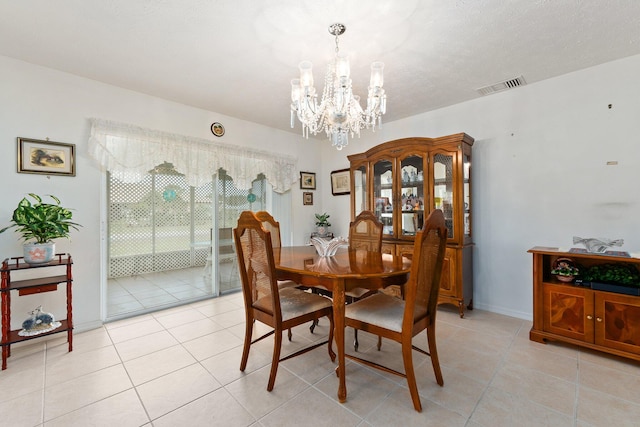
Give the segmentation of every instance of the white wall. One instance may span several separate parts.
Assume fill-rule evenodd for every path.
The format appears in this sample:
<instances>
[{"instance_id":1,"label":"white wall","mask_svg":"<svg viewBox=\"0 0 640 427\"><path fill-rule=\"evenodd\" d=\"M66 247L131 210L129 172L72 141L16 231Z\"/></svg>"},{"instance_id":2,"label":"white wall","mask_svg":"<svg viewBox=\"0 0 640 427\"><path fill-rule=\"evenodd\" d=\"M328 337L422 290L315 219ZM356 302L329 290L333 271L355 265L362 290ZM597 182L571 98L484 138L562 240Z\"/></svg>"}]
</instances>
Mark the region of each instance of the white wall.
<instances>
[{"instance_id":1,"label":"white wall","mask_svg":"<svg viewBox=\"0 0 640 427\"><path fill-rule=\"evenodd\" d=\"M435 137L462 132L474 136L472 176L473 180L474 284L474 307L529 319L532 315L532 257L526 251L535 245L571 248L573 236L624 238L623 250L640 253L640 229L637 217L640 205L640 115L640 85L636 82L640 71L640 55L595 67L387 124L374 134L364 131L360 140L354 139L345 150L338 152L325 145L323 153L323 182L331 170L348 167L346 155L364 151L384 141L413 136ZM323 209L332 214L333 232L346 236L349 222L349 196L332 196L330 190L323 193ZM389 94L388 108L401 101ZM606 161L618 161L618 166L607 166Z\"/></svg>"},{"instance_id":2,"label":"white wall","mask_svg":"<svg viewBox=\"0 0 640 427\"><path fill-rule=\"evenodd\" d=\"M0 209L0 228L9 225L9 219L19 200L28 193L53 194L60 198L65 206L73 208L75 221L83 225L80 231L72 232L72 241L57 240L57 252L70 252L74 258L74 323L79 331L101 324L100 286L104 276L100 271L102 252L101 220L104 207L104 176L87 154L87 144L90 128L88 119L94 117L130 123L148 128L209 139L213 141L255 147L298 156L300 170L319 171L320 145L311 140L304 140L300 136L122 89L79 77L0 56L0 142L3 154L0 158L0 175L2 202ZM76 144L77 160L77 177L68 177L21 174L16 173L17 136ZM12 328L18 328L28 312L41 303L58 318L65 318L63 291L54 293L14 298ZM313 227L314 206L303 207L301 191L296 185L292 193L294 244L302 244ZM2 259L23 254L18 234L10 231L0 235L0 255ZM225 136L219 140L210 133L210 124L215 121L223 122L226 130ZM290 115L285 111L282 119L288 123Z\"/></svg>"}]
</instances>

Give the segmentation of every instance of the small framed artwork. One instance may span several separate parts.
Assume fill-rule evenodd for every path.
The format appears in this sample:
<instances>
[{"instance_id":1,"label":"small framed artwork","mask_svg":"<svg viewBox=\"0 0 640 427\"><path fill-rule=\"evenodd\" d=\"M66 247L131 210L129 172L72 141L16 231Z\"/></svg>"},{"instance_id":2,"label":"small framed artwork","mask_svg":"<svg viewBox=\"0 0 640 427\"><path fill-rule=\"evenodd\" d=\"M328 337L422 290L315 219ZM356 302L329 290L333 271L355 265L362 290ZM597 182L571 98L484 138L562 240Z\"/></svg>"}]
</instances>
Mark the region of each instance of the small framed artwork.
<instances>
[{"instance_id":1,"label":"small framed artwork","mask_svg":"<svg viewBox=\"0 0 640 427\"><path fill-rule=\"evenodd\" d=\"M40 140L18 137L17 168L17 173L26 173L52 175L76 176L75 159L75 145L45 140Z\"/></svg>"},{"instance_id":2,"label":"small framed artwork","mask_svg":"<svg viewBox=\"0 0 640 427\"><path fill-rule=\"evenodd\" d=\"M350 194L350 169L342 169L341 170L331 171L331 187L333 196L340 195Z\"/></svg>"},{"instance_id":3,"label":"small framed artwork","mask_svg":"<svg viewBox=\"0 0 640 427\"><path fill-rule=\"evenodd\" d=\"M307 172L300 172L300 188L303 189L310 189L315 190L316 188L316 175L315 173Z\"/></svg>"},{"instance_id":4,"label":"small framed artwork","mask_svg":"<svg viewBox=\"0 0 640 427\"><path fill-rule=\"evenodd\" d=\"M211 126L211 131L214 135L218 137L222 137L224 135L225 131L224 127L221 123L217 122L214 122Z\"/></svg>"},{"instance_id":5,"label":"small framed artwork","mask_svg":"<svg viewBox=\"0 0 640 427\"><path fill-rule=\"evenodd\" d=\"M313 205L313 193L311 192L303 192L303 205Z\"/></svg>"}]
</instances>

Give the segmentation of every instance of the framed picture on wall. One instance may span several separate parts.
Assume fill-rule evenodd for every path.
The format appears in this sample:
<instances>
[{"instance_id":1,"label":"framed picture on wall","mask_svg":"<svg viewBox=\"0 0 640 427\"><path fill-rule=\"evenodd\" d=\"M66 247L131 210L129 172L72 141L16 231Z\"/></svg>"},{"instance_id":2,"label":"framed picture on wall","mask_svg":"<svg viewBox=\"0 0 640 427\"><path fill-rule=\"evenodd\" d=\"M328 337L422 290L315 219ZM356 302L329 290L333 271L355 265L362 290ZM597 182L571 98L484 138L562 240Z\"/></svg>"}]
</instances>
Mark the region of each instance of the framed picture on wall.
<instances>
[{"instance_id":1,"label":"framed picture on wall","mask_svg":"<svg viewBox=\"0 0 640 427\"><path fill-rule=\"evenodd\" d=\"M300 172L300 188L303 189L310 189L315 190L316 188L316 177L315 173L307 172Z\"/></svg>"},{"instance_id":2,"label":"framed picture on wall","mask_svg":"<svg viewBox=\"0 0 640 427\"><path fill-rule=\"evenodd\" d=\"M350 194L350 169L340 169L342 170L331 171L331 186L333 195L341 195Z\"/></svg>"},{"instance_id":3,"label":"framed picture on wall","mask_svg":"<svg viewBox=\"0 0 640 427\"><path fill-rule=\"evenodd\" d=\"M313 193L311 192L303 192L303 205L313 205Z\"/></svg>"},{"instance_id":4,"label":"framed picture on wall","mask_svg":"<svg viewBox=\"0 0 640 427\"><path fill-rule=\"evenodd\" d=\"M52 175L75 176L76 172L75 163L75 145L45 140L40 140L18 137L17 168L17 173L26 173Z\"/></svg>"}]
</instances>

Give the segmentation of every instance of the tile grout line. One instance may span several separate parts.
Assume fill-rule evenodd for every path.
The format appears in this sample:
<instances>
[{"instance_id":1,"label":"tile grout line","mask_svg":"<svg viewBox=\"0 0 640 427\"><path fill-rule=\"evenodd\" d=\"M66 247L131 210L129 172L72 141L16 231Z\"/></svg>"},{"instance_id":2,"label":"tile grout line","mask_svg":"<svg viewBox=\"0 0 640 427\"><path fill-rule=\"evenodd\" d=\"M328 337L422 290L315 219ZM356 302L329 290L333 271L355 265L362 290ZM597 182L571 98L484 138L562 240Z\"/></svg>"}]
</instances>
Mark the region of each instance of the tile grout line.
<instances>
[{"instance_id":1,"label":"tile grout line","mask_svg":"<svg viewBox=\"0 0 640 427\"><path fill-rule=\"evenodd\" d=\"M573 426L576 427L578 420L578 411L580 388L580 373L581 375L580 369L581 365L582 353L578 351L576 359L576 367L575 390L574 400L573 415Z\"/></svg>"},{"instance_id":2,"label":"tile grout line","mask_svg":"<svg viewBox=\"0 0 640 427\"><path fill-rule=\"evenodd\" d=\"M473 416L478 408L480 404L485 397L488 391L495 379L500 369L504 366L506 358L516 339L521 330L522 330L523 324L521 324L513 335L512 335L508 346L501 355L500 361L497 365L490 379L487 383L479 397L476 402L473 409L469 415L465 426L467 426L472 423L481 424L476 421L472 421Z\"/></svg>"},{"instance_id":3,"label":"tile grout line","mask_svg":"<svg viewBox=\"0 0 640 427\"><path fill-rule=\"evenodd\" d=\"M47 366L46 361L47 361L48 345L46 340L43 344L44 345L44 349L42 357L43 369L42 385L41 406L41 425L44 425L45 419L45 408L46 386L46 370Z\"/></svg>"},{"instance_id":4,"label":"tile grout line","mask_svg":"<svg viewBox=\"0 0 640 427\"><path fill-rule=\"evenodd\" d=\"M128 378L131 384L133 390L138 400L144 411L148 421L153 425L151 419L150 415L138 391L137 387L134 383L131 377L129 372L126 368L125 363L108 329L103 326L115 351L118 356L120 363Z\"/></svg>"}]
</instances>

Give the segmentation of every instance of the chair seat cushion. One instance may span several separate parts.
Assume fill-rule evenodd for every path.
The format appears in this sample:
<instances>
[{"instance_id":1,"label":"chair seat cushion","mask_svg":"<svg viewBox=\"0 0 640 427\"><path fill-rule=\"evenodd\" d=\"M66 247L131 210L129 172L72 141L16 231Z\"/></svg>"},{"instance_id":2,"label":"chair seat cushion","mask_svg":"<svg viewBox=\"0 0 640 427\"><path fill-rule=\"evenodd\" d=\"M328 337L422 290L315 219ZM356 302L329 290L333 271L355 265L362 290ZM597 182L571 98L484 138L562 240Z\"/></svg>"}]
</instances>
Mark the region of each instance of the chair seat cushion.
<instances>
[{"instance_id":1,"label":"chair seat cushion","mask_svg":"<svg viewBox=\"0 0 640 427\"><path fill-rule=\"evenodd\" d=\"M332 308L332 301L327 298L291 287L286 288L281 288L279 292L280 296L280 301L282 316L282 320L286 321L296 317L302 316L328 307ZM254 308L270 313L272 312L271 297L267 295L257 300L254 304Z\"/></svg>"},{"instance_id":2,"label":"chair seat cushion","mask_svg":"<svg viewBox=\"0 0 640 427\"><path fill-rule=\"evenodd\" d=\"M277 282L279 290L280 289L291 287L296 287L300 286L299 284L291 280L278 280Z\"/></svg>"},{"instance_id":3,"label":"chair seat cushion","mask_svg":"<svg viewBox=\"0 0 640 427\"><path fill-rule=\"evenodd\" d=\"M383 293L379 293L345 306L345 317L364 322L390 330L398 332L402 331L402 324L405 306L405 301Z\"/></svg>"},{"instance_id":4,"label":"chair seat cushion","mask_svg":"<svg viewBox=\"0 0 640 427\"><path fill-rule=\"evenodd\" d=\"M360 299L368 295L369 294L373 294L377 293L377 290L368 289L366 288L362 288L358 287L345 292L345 296L353 298L356 299Z\"/></svg>"}]
</instances>

